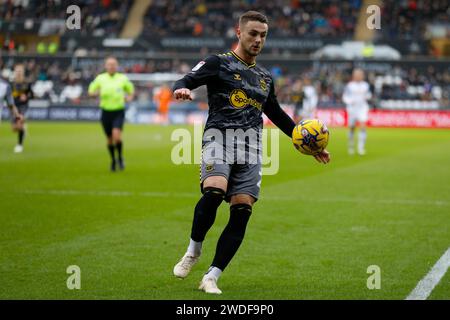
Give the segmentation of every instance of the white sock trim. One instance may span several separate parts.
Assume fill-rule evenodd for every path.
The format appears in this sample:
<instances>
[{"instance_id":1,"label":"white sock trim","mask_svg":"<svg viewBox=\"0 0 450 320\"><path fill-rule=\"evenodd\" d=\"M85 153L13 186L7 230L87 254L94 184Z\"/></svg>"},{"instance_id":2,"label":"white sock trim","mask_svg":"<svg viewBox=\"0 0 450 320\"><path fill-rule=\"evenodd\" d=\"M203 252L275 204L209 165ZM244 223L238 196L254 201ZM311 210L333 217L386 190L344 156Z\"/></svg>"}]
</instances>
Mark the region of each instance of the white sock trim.
<instances>
[{"instance_id":1,"label":"white sock trim","mask_svg":"<svg viewBox=\"0 0 450 320\"><path fill-rule=\"evenodd\" d=\"M220 276L222 272L222 270L216 267L211 266L208 270L206 274L206 275L216 277L214 278L219 279Z\"/></svg>"},{"instance_id":2,"label":"white sock trim","mask_svg":"<svg viewBox=\"0 0 450 320\"><path fill-rule=\"evenodd\" d=\"M197 242L191 239L190 238L190 242L187 251L189 254L194 256L197 257L201 255L202 246L202 242Z\"/></svg>"},{"instance_id":3,"label":"white sock trim","mask_svg":"<svg viewBox=\"0 0 450 320\"><path fill-rule=\"evenodd\" d=\"M366 140L367 138L367 134L365 130L360 130L358 137L358 146L359 150L364 150L365 148Z\"/></svg>"}]
</instances>

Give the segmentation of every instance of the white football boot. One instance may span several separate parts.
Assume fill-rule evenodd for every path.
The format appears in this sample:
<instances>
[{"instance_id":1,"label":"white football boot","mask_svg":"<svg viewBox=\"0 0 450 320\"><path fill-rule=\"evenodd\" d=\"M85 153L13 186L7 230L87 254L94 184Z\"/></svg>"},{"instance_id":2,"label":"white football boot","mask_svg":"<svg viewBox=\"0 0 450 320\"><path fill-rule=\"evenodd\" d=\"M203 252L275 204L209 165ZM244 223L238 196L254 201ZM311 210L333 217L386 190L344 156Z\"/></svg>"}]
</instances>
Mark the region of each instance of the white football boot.
<instances>
[{"instance_id":1,"label":"white football boot","mask_svg":"<svg viewBox=\"0 0 450 320\"><path fill-rule=\"evenodd\" d=\"M205 292L206 293L219 295L223 293L222 292L217 286L217 280L214 276L208 275L204 275L201 282L200 283L199 290L201 290Z\"/></svg>"},{"instance_id":2,"label":"white football boot","mask_svg":"<svg viewBox=\"0 0 450 320\"><path fill-rule=\"evenodd\" d=\"M365 148L363 147L359 147L358 150L358 154L362 156L366 154Z\"/></svg>"},{"instance_id":3,"label":"white football boot","mask_svg":"<svg viewBox=\"0 0 450 320\"><path fill-rule=\"evenodd\" d=\"M200 256L194 256L187 252L175 266L173 270L174 275L179 278L186 278L190 272L192 268L198 261Z\"/></svg>"},{"instance_id":4,"label":"white football boot","mask_svg":"<svg viewBox=\"0 0 450 320\"><path fill-rule=\"evenodd\" d=\"M19 153L23 152L23 146L21 145L16 145L14 148L14 153Z\"/></svg>"},{"instance_id":5,"label":"white football boot","mask_svg":"<svg viewBox=\"0 0 450 320\"><path fill-rule=\"evenodd\" d=\"M348 146L348 154L350 155L354 155L355 153L354 143L351 141L349 141Z\"/></svg>"}]
</instances>

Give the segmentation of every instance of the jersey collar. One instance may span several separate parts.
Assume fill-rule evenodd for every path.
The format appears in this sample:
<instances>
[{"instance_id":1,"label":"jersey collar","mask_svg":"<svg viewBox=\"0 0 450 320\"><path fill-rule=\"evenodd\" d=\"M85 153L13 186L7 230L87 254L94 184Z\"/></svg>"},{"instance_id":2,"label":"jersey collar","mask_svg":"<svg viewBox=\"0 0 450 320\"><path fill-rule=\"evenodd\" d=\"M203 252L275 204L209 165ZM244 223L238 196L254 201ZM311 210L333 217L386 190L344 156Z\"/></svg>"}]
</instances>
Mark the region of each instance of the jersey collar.
<instances>
[{"instance_id":1,"label":"jersey collar","mask_svg":"<svg viewBox=\"0 0 450 320\"><path fill-rule=\"evenodd\" d=\"M255 66L256 64L257 63L249 64L246 62L241 58L233 51L230 51L233 56L247 67L250 68Z\"/></svg>"}]
</instances>

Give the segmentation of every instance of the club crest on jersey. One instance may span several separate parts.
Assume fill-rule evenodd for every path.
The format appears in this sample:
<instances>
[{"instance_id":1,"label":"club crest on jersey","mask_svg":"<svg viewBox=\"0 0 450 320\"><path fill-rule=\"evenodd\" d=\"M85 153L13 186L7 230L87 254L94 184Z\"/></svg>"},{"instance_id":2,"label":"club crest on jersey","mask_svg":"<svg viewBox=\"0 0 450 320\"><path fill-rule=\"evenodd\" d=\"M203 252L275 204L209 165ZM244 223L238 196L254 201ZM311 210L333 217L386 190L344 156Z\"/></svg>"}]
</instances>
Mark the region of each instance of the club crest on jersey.
<instances>
[{"instance_id":1,"label":"club crest on jersey","mask_svg":"<svg viewBox=\"0 0 450 320\"><path fill-rule=\"evenodd\" d=\"M257 108L257 109L261 110L262 106L263 105L254 99L247 97L247 95L244 90L238 89L234 89L231 93L229 98L230 104L234 107L239 109L248 106L246 105L250 105Z\"/></svg>"},{"instance_id":2,"label":"club crest on jersey","mask_svg":"<svg viewBox=\"0 0 450 320\"><path fill-rule=\"evenodd\" d=\"M201 61L191 70L194 72L200 69L205 63L205 61Z\"/></svg>"},{"instance_id":3,"label":"club crest on jersey","mask_svg":"<svg viewBox=\"0 0 450 320\"><path fill-rule=\"evenodd\" d=\"M263 91L267 91L267 85L265 81L263 80L265 79L260 79L260 86Z\"/></svg>"},{"instance_id":4,"label":"club crest on jersey","mask_svg":"<svg viewBox=\"0 0 450 320\"><path fill-rule=\"evenodd\" d=\"M214 170L214 164L206 164L205 169L206 172L210 172Z\"/></svg>"},{"instance_id":5,"label":"club crest on jersey","mask_svg":"<svg viewBox=\"0 0 450 320\"><path fill-rule=\"evenodd\" d=\"M242 80L240 74L234 74L234 80Z\"/></svg>"}]
</instances>

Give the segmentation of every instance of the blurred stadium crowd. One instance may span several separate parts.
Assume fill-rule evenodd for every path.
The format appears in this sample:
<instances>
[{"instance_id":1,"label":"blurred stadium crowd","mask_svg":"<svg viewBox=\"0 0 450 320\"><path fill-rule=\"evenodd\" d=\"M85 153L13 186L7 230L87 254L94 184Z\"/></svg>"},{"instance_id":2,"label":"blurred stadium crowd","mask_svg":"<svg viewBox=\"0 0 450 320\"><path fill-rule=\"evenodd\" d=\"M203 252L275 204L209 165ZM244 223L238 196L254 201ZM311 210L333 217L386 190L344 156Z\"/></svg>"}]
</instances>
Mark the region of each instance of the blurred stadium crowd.
<instances>
[{"instance_id":1,"label":"blurred stadium crowd","mask_svg":"<svg viewBox=\"0 0 450 320\"><path fill-rule=\"evenodd\" d=\"M450 16L449 1L445 0L403 0L399 1L393 0L384 0L381 14L383 27L379 32L386 38L402 38L406 39L423 38L427 38L431 36L431 31L430 27L434 25L444 25L450 23Z\"/></svg>"},{"instance_id":2,"label":"blurred stadium crowd","mask_svg":"<svg viewBox=\"0 0 450 320\"><path fill-rule=\"evenodd\" d=\"M81 8L82 24L75 43L61 41L62 48L47 52L38 50L40 43L31 41L36 47L30 45L29 37L33 35L37 39L55 40L40 37L41 28L35 27L45 21L64 20L67 16L66 9L74 1L64 0L35 1L31 0L0 0L0 38L3 43L0 59L0 70L3 77L12 78L14 63L25 63L28 80L33 83L33 90L37 99L48 99L52 104L92 105L93 101L87 96L87 85L102 69L102 58L108 54L115 54L114 50L101 48L99 36L118 37L130 16L133 1L105 0L98 1L80 0L75 3ZM174 0L153 0L148 8L142 14L143 30L135 39L146 39L172 37L205 37L234 39L237 18L244 11L255 9L266 13L271 19L269 37L287 37L299 39L333 39L346 40L354 37L364 0L335 1L331 0L284 0L264 1L260 0L232 1L197 0L192 1ZM428 61L407 64L396 61L385 61L381 67L367 65L367 79L376 95L372 106L395 109L400 101L401 108L431 109L450 108L450 70L448 66L443 68ZM350 61L336 61L332 62L310 61L307 53L303 51L303 58L296 62L281 64L260 60L261 64L271 70L276 82L277 95L282 103L292 103L302 86L302 79L309 78L315 86L319 97L319 107L342 107L342 91L355 64ZM375 38L394 40L411 39L426 40L434 33L444 32L444 38L450 35L450 15L449 2L445 0L387 0L382 2L382 29L377 31ZM159 58L146 57L144 49L139 59L127 55L140 49L133 48L118 49L122 72L137 74L149 74L157 72L180 74L186 73L200 59L211 53L225 51L214 48L199 48L193 56L162 59L166 52L159 47L156 52ZM137 99L153 101L153 89L160 84L152 82L143 82L137 86ZM67 54L75 54L81 48L90 46L89 39L99 46L85 53L87 59L67 58ZM26 36L18 36L17 23L23 24ZM62 27L57 35L63 38L68 34ZM425 51L428 55L433 52L429 45ZM58 52L66 54L62 59Z\"/></svg>"},{"instance_id":3,"label":"blurred stadium crowd","mask_svg":"<svg viewBox=\"0 0 450 320\"><path fill-rule=\"evenodd\" d=\"M102 0L98 1L88 0L79 0L75 1L67 0L51 0L47 1L25 0L0 0L0 16L3 21L8 22L26 19L31 19L34 21L39 21L45 19L66 19L67 15L66 10L70 5L77 4L81 9L81 15L84 19L81 19L81 31L86 34L98 35L103 34L117 35L123 26L131 3L130 1L110 0Z\"/></svg>"},{"instance_id":4,"label":"blurred stadium crowd","mask_svg":"<svg viewBox=\"0 0 450 320\"><path fill-rule=\"evenodd\" d=\"M145 32L152 35L167 36L171 35L184 36L204 36L234 38L237 19L242 12L255 9L270 16L270 36L323 37L353 38L363 0L338 1L334 0L275 0L271 1L255 0L233 0L229 1L203 0L186 1L182 0L154 0L144 15L144 26ZM49 0L45 1L27 0L0 0L0 18L5 22L28 19L35 21L43 19L66 19L66 7L75 4L81 8L82 24L81 33L91 35L107 34L113 36L118 36L125 22L133 1L105 0L79 0L75 2L70 0ZM378 37L408 39L429 37L430 24L448 24L450 20L449 2L445 0L380 0L382 24Z\"/></svg>"},{"instance_id":5,"label":"blurred stadium crowd","mask_svg":"<svg viewBox=\"0 0 450 320\"><path fill-rule=\"evenodd\" d=\"M367 79L378 100L404 100L403 107L409 107L408 100L435 101L443 106L450 106L450 72L446 70L439 70L430 65L424 72L420 72L414 67L406 69L398 66L386 71L379 72L375 70L367 72ZM39 65L35 60L24 60L27 72L27 78L34 83L33 90L36 98L49 99L54 103L82 104L90 101L87 92L88 83L103 69L101 61L93 66L88 65L75 68L62 66L57 62L47 62ZM301 90L302 79L310 78L315 86L319 96L319 107L339 107L343 106L341 98L345 84L349 81L352 64L348 62L346 66L338 68L329 66L308 68L298 73L292 73L287 68L272 66L271 70L276 82L276 92L281 103L292 103L293 97L299 93L295 90ZM122 64L122 71L126 73L143 73L166 72L180 74L188 73L192 67L189 62L177 60L167 60L161 63L154 61L149 61L145 63L135 63L124 60ZM147 90L151 98L155 85L150 82L143 86L138 86L137 97L141 93L147 97ZM0 61L0 68L4 77L11 78L13 74L13 65L7 65L4 61ZM415 105L411 103L411 108Z\"/></svg>"},{"instance_id":6,"label":"blurred stadium crowd","mask_svg":"<svg viewBox=\"0 0 450 320\"><path fill-rule=\"evenodd\" d=\"M352 36L361 4L361 0L356 0L341 2L333 2L321 0L317 1L306 1L294 0L290 1L278 0L270 1L256 0L240 1L236 0L228 1L215 1L211 0L205 1L159 0L147 13L145 19L145 28L150 32L161 36L174 35L187 35L220 37L225 36L229 38L235 38L235 25L241 12L256 9L271 16L271 35L280 36L315 37L324 36Z\"/></svg>"}]
</instances>

